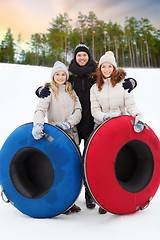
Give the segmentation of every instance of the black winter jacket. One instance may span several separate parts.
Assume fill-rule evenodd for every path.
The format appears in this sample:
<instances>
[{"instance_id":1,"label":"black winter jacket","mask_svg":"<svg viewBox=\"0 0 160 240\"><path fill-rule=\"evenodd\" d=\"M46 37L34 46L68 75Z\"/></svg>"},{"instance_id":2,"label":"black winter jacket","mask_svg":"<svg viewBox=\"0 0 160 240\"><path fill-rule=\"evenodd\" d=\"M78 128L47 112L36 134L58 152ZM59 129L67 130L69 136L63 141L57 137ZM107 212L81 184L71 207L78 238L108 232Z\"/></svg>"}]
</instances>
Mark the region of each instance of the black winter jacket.
<instances>
[{"instance_id":1,"label":"black winter jacket","mask_svg":"<svg viewBox=\"0 0 160 240\"><path fill-rule=\"evenodd\" d=\"M96 70L97 66L95 62L91 57L90 59L86 66L82 67L78 66L74 60L75 59L72 60L70 65L69 66L69 71L70 75L69 80L71 82L72 86L79 98L82 108L82 118L80 122L77 126L80 140L82 139L87 140L89 136L93 130L94 124L93 118L91 114L90 97L90 89L95 82L96 80Z\"/></svg>"}]
</instances>

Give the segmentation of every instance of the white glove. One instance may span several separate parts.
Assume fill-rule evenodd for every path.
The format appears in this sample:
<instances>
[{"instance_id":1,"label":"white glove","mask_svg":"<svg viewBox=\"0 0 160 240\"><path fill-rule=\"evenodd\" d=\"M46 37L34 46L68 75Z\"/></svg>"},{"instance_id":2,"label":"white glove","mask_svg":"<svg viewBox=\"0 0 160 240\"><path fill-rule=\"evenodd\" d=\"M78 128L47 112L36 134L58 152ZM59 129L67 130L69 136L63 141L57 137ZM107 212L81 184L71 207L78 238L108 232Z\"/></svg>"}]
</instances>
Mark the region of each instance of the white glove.
<instances>
[{"instance_id":1,"label":"white glove","mask_svg":"<svg viewBox=\"0 0 160 240\"><path fill-rule=\"evenodd\" d=\"M135 118L135 125L138 123L144 123L143 115L141 114L137 114Z\"/></svg>"},{"instance_id":2,"label":"white glove","mask_svg":"<svg viewBox=\"0 0 160 240\"><path fill-rule=\"evenodd\" d=\"M135 116L134 130L135 132L139 133L143 131L145 123L144 125L144 121L143 116L142 114L137 114L136 118Z\"/></svg>"},{"instance_id":3,"label":"white glove","mask_svg":"<svg viewBox=\"0 0 160 240\"><path fill-rule=\"evenodd\" d=\"M43 129L44 131L44 126L41 124L37 124L33 127L32 132L32 134L34 138L34 139L38 140L43 137L44 134Z\"/></svg>"},{"instance_id":4,"label":"white glove","mask_svg":"<svg viewBox=\"0 0 160 240\"><path fill-rule=\"evenodd\" d=\"M56 123L55 126L57 126L62 129L65 130L69 130L71 128L71 124L68 122L64 122L60 123Z\"/></svg>"}]
</instances>

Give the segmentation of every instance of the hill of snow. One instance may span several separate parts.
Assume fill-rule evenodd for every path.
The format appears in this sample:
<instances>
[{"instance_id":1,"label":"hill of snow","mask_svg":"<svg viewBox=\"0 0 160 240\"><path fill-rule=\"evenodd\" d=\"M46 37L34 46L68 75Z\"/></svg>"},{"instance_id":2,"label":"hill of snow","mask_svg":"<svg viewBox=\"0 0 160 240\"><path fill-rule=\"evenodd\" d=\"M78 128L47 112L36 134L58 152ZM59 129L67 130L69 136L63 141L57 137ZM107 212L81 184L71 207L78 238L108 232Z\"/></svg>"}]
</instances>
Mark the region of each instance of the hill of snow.
<instances>
[{"instance_id":1,"label":"hill of snow","mask_svg":"<svg viewBox=\"0 0 160 240\"><path fill-rule=\"evenodd\" d=\"M160 222L160 190L158 190L150 205L146 210L138 212L134 214L124 215L120 216L109 213L102 215L98 214L98 208L89 211L85 206L84 197L84 188L82 191L76 203L81 207L82 211L78 214L62 215L48 219L34 219L24 215L10 204L6 204L0 198L0 216L1 234L0 238L3 240L27 240L31 239L38 240L47 239L70 240L74 239L79 240L96 240L98 239L103 240L107 239L112 240L149 240L151 239L158 240L160 235L159 220ZM34 110L39 100L35 94L35 90L46 82L50 80L50 76L51 68L35 66L30 66L11 64L6 64L0 63L0 109L1 113L0 136L0 149L10 133L16 128L25 123L32 122ZM135 69L127 68L127 77L132 77L136 79L138 83L137 87L134 91L135 98L137 105L143 113L146 123L150 126L160 139L160 129L159 124L160 110L159 106L160 102L160 69Z\"/></svg>"}]
</instances>

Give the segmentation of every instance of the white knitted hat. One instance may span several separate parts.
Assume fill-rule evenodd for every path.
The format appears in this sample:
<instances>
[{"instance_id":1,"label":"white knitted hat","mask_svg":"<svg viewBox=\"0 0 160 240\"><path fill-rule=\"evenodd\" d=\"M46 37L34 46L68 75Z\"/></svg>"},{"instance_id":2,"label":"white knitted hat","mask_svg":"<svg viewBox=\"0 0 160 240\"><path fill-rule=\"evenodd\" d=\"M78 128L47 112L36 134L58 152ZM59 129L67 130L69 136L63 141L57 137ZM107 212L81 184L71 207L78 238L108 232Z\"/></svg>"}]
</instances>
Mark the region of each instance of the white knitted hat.
<instances>
[{"instance_id":1,"label":"white knitted hat","mask_svg":"<svg viewBox=\"0 0 160 240\"><path fill-rule=\"evenodd\" d=\"M101 64L107 62L108 62L114 66L116 69L117 67L116 61L114 55L114 53L112 51L108 51L100 58L98 67L100 67Z\"/></svg>"},{"instance_id":2,"label":"white knitted hat","mask_svg":"<svg viewBox=\"0 0 160 240\"><path fill-rule=\"evenodd\" d=\"M69 78L69 73L67 68L66 65L59 61L56 61L52 69L51 74L51 79L53 79L54 74L59 71L64 71L65 72L67 76L67 81Z\"/></svg>"}]
</instances>

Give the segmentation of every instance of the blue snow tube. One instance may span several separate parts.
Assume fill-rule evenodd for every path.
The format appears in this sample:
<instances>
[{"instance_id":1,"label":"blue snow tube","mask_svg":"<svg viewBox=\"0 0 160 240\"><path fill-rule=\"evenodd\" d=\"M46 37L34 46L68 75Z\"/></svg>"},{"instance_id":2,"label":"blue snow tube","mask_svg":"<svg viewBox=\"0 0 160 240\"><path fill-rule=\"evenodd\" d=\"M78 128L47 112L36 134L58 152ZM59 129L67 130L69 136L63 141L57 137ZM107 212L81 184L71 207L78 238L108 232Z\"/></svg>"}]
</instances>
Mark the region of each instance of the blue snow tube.
<instances>
[{"instance_id":1,"label":"blue snow tube","mask_svg":"<svg viewBox=\"0 0 160 240\"><path fill-rule=\"evenodd\" d=\"M32 131L33 123L29 123L19 127L12 132L5 142L0 152L0 184L6 197L18 210L27 215L32 217L41 218L54 217L64 212L71 207L76 200L80 192L82 185L82 180L81 157L79 149L71 138L63 131L58 128L48 124L44 125L45 136L38 141L33 138L31 131Z\"/></svg>"}]
</instances>

